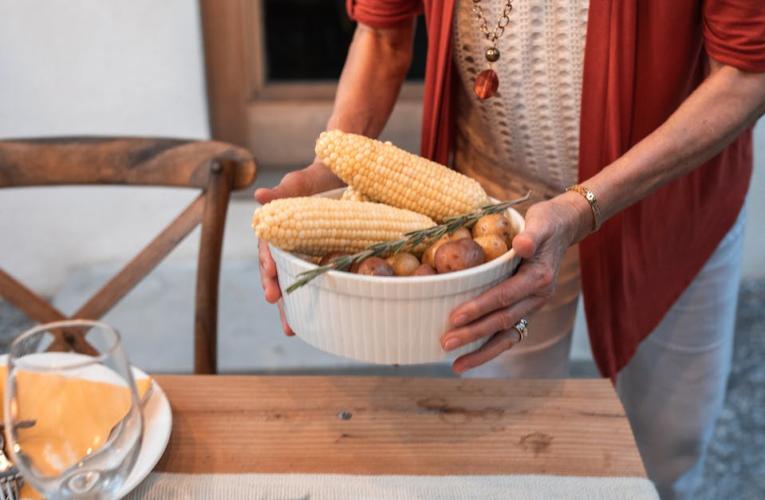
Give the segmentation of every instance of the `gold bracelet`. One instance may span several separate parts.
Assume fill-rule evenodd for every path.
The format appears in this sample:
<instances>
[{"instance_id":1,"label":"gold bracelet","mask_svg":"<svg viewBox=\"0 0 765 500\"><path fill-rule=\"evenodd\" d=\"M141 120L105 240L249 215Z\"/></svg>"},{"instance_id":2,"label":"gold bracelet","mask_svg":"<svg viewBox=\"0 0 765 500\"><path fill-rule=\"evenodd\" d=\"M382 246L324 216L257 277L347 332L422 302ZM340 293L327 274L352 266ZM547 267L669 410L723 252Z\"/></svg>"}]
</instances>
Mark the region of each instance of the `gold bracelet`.
<instances>
[{"instance_id":1,"label":"gold bracelet","mask_svg":"<svg viewBox=\"0 0 765 500\"><path fill-rule=\"evenodd\" d=\"M589 204L594 218L594 227L593 232L598 231L601 226L601 221L602 217L598 202L594 194L587 188L578 184L576 184L566 188L566 192L571 191L577 192L585 198Z\"/></svg>"}]
</instances>

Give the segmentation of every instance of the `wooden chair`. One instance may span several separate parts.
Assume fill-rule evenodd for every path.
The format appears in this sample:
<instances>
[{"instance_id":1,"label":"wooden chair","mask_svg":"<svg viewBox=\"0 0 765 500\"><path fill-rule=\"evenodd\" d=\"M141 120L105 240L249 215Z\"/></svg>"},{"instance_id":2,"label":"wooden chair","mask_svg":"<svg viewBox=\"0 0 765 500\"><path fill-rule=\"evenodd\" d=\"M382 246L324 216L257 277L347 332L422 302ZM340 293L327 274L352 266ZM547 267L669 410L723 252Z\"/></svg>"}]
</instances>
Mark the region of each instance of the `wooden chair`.
<instances>
[{"instance_id":1,"label":"wooden chair","mask_svg":"<svg viewBox=\"0 0 765 500\"><path fill-rule=\"evenodd\" d=\"M202 228L198 264L195 306L194 373L215 373L217 369L217 308L220 264L225 221L230 191L250 186L256 175L256 166L248 150L220 142L143 138L118 138L74 137L0 141L0 188L65 185L124 185L199 188L203 191L180 215L71 317L81 319L99 319L111 309L154 268L201 222ZM64 320L66 316L0 268L0 295L35 321L44 322ZM81 335L61 334L51 346L52 350L77 350L86 352L92 349Z\"/></svg>"}]
</instances>

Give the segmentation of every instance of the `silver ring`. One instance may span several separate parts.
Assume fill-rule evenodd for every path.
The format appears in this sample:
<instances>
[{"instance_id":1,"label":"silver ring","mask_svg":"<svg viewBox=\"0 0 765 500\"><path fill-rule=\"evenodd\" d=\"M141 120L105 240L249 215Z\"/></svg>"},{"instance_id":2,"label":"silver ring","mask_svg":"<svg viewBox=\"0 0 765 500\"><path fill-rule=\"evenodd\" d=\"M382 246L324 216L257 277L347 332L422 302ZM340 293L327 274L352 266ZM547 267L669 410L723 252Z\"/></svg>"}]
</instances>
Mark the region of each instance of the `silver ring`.
<instances>
[{"instance_id":1,"label":"silver ring","mask_svg":"<svg viewBox=\"0 0 765 500\"><path fill-rule=\"evenodd\" d=\"M525 319L521 319L517 324L512 327L514 329L518 332L520 337L518 343L524 340L528 335L528 321Z\"/></svg>"}]
</instances>

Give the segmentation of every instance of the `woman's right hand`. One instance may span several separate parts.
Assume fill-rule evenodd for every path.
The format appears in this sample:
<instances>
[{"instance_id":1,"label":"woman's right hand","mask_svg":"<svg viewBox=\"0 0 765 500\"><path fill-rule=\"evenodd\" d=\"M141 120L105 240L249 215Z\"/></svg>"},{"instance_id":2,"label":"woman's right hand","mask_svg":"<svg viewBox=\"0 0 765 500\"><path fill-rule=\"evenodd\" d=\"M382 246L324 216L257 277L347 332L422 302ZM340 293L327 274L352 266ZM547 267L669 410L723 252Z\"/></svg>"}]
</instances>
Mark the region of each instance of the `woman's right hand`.
<instances>
[{"instance_id":1,"label":"woman's right hand","mask_svg":"<svg viewBox=\"0 0 765 500\"><path fill-rule=\"evenodd\" d=\"M261 188L256 190L254 194L255 198L261 205L277 199L289 197L309 196L314 194L345 186L332 171L316 158L313 164L304 169L288 173L275 188ZM278 281L276 266L265 241L259 241L258 246L260 266L260 274L266 300L270 303L278 303L283 329L288 336L294 335L285 318L281 302L281 293Z\"/></svg>"}]
</instances>

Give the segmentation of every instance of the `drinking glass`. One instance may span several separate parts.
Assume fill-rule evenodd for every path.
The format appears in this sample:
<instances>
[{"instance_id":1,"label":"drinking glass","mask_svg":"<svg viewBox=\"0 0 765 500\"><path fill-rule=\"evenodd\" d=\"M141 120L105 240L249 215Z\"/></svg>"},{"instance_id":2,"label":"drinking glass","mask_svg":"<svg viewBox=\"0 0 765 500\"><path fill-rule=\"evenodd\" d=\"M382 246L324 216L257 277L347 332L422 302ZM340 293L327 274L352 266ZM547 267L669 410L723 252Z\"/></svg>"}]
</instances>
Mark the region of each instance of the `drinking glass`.
<instances>
[{"instance_id":1,"label":"drinking glass","mask_svg":"<svg viewBox=\"0 0 765 500\"><path fill-rule=\"evenodd\" d=\"M130 365L121 345L119 334L112 328L100 322L83 320L69 320L39 326L26 332L16 339L10 347L4 403L7 441L13 458L25 480L48 499L77 499L98 500L115 498L135 463L140 447L143 424L140 403Z\"/></svg>"}]
</instances>

